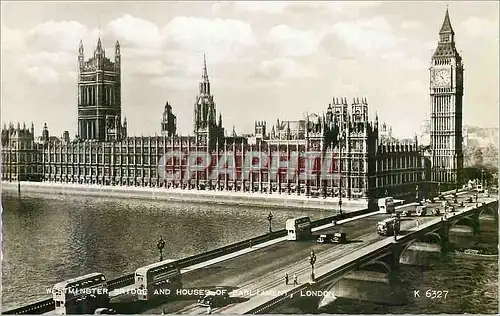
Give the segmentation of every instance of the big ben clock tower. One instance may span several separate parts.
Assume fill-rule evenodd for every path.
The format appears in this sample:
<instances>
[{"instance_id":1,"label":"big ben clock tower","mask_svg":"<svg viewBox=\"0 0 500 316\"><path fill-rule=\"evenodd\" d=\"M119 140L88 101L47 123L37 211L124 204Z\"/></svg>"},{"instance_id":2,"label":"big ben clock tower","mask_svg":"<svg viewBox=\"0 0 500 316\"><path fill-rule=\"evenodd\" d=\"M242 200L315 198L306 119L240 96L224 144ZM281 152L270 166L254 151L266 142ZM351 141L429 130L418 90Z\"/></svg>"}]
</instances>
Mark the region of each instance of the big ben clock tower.
<instances>
[{"instance_id":1,"label":"big ben clock tower","mask_svg":"<svg viewBox=\"0 0 500 316\"><path fill-rule=\"evenodd\" d=\"M456 49L454 34L447 9L442 27L439 33L439 40L437 48L432 58L430 70L430 85L431 123L430 140L432 156L432 182L440 184L441 190L455 188L456 183L460 183L460 176L463 165L462 136L462 109L463 87L463 67L462 60Z\"/></svg>"}]
</instances>

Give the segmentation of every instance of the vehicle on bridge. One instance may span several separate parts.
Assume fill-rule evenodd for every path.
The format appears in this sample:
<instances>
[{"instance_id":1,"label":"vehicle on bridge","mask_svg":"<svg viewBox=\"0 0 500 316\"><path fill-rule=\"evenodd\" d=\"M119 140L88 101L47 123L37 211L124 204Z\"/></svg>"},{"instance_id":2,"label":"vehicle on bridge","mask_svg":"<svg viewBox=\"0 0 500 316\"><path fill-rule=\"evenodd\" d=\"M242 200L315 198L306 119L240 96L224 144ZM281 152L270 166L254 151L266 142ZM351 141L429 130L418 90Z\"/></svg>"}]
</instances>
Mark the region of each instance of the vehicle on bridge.
<instances>
[{"instance_id":1,"label":"vehicle on bridge","mask_svg":"<svg viewBox=\"0 0 500 316\"><path fill-rule=\"evenodd\" d=\"M99 308L95 310L94 315L111 314L117 314L116 310L108 308Z\"/></svg>"},{"instance_id":2,"label":"vehicle on bridge","mask_svg":"<svg viewBox=\"0 0 500 316\"><path fill-rule=\"evenodd\" d=\"M400 221L397 217L393 217L384 220L377 223L377 232L379 235L386 236L391 236L400 232Z\"/></svg>"},{"instance_id":3,"label":"vehicle on bridge","mask_svg":"<svg viewBox=\"0 0 500 316\"><path fill-rule=\"evenodd\" d=\"M484 191L484 189L482 185L480 184L478 184L476 188L476 191L479 193L483 193Z\"/></svg>"},{"instance_id":4,"label":"vehicle on bridge","mask_svg":"<svg viewBox=\"0 0 500 316\"><path fill-rule=\"evenodd\" d=\"M347 234L343 232L334 232L336 233L322 234L320 235L317 240L318 243L347 243Z\"/></svg>"},{"instance_id":5,"label":"vehicle on bridge","mask_svg":"<svg viewBox=\"0 0 500 316\"><path fill-rule=\"evenodd\" d=\"M405 209L401 212L401 216L405 216L403 217L410 216L426 216L427 214L427 207L423 205L419 205L413 206L412 204L412 206Z\"/></svg>"},{"instance_id":6,"label":"vehicle on bridge","mask_svg":"<svg viewBox=\"0 0 500 316\"><path fill-rule=\"evenodd\" d=\"M198 300L197 304L198 306L211 307L220 307L228 304L230 300L230 298L229 293L225 292L218 293L217 291L208 291L205 295Z\"/></svg>"},{"instance_id":7,"label":"vehicle on bridge","mask_svg":"<svg viewBox=\"0 0 500 316\"><path fill-rule=\"evenodd\" d=\"M311 238L311 222L309 216L304 216L292 219L286 220L287 240L307 240Z\"/></svg>"},{"instance_id":8,"label":"vehicle on bridge","mask_svg":"<svg viewBox=\"0 0 500 316\"><path fill-rule=\"evenodd\" d=\"M379 210L380 211L387 214L391 214L395 212L395 206L394 199L391 197L384 197L386 198L381 198L378 200L378 204Z\"/></svg>"},{"instance_id":9,"label":"vehicle on bridge","mask_svg":"<svg viewBox=\"0 0 500 316\"><path fill-rule=\"evenodd\" d=\"M55 303L55 314L61 315L76 314L93 314L96 309L108 306L109 302L109 297L107 284L105 276L101 273L92 273L86 275L60 282L54 285L52 290L54 303Z\"/></svg>"},{"instance_id":10,"label":"vehicle on bridge","mask_svg":"<svg viewBox=\"0 0 500 316\"><path fill-rule=\"evenodd\" d=\"M137 299L146 301L161 296L175 295L177 289L182 288L181 275L180 269L177 265L175 260L169 259L146 266L137 269L135 275L135 288L137 292Z\"/></svg>"}]
</instances>

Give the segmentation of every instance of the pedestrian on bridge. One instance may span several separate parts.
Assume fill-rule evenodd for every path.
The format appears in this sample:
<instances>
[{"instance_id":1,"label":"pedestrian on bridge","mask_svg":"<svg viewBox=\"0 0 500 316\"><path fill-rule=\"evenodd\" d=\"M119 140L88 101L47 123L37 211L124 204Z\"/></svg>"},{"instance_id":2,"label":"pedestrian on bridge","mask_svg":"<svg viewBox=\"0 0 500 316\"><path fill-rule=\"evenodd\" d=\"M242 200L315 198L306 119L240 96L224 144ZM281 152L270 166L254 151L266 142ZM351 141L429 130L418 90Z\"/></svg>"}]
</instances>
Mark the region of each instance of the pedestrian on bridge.
<instances>
[{"instance_id":1,"label":"pedestrian on bridge","mask_svg":"<svg viewBox=\"0 0 500 316\"><path fill-rule=\"evenodd\" d=\"M206 313L209 315L211 314L211 307L212 306L208 305Z\"/></svg>"},{"instance_id":2,"label":"pedestrian on bridge","mask_svg":"<svg viewBox=\"0 0 500 316\"><path fill-rule=\"evenodd\" d=\"M419 222L420 221L416 220L416 225L417 229L419 226Z\"/></svg>"},{"instance_id":3,"label":"pedestrian on bridge","mask_svg":"<svg viewBox=\"0 0 500 316\"><path fill-rule=\"evenodd\" d=\"M297 276L296 274L293 275L294 281L294 285L298 285L298 281Z\"/></svg>"},{"instance_id":4,"label":"pedestrian on bridge","mask_svg":"<svg viewBox=\"0 0 500 316\"><path fill-rule=\"evenodd\" d=\"M288 285L289 283L289 277L287 273L285 275L285 284Z\"/></svg>"}]
</instances>

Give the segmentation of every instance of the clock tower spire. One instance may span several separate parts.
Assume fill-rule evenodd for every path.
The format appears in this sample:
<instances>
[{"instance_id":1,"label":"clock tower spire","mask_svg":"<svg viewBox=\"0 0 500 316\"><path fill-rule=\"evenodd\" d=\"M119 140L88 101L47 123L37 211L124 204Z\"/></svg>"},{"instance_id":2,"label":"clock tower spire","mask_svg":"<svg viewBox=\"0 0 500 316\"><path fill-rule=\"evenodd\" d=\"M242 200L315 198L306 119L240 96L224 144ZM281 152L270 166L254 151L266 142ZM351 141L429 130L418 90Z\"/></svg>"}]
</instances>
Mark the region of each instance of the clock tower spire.
<instances>
[{"instance_id":1,"label":"clock tower spire","mask_svg":"<svg viewBox=\"0 0 500 316\"><path fill-rule=\"evenodd\" d=\"M460 174L463 167L462 132L462 123L463 75L464 70L461 57L458 52L455 45L455 35L451 23L448 9L446 9L445 17L439 33L439 39L437 47L431 60L430 73L430 97L431 129L430 133L432 158L432 183L441 185L441 190L448 188L455 188L455 184L461 182Z\"/></svg>"}]
</instances>

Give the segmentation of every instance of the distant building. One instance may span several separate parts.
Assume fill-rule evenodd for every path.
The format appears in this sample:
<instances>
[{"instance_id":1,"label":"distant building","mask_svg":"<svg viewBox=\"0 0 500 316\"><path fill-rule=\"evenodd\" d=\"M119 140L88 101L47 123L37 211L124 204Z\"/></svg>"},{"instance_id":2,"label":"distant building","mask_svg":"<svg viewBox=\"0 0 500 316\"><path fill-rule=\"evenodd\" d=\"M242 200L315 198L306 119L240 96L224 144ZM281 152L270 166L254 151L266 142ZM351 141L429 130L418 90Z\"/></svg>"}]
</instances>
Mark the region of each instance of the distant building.
<instances>
[{"instance_id":1,"label":"distant building","mask_svg":"<svg viewBox=\"0 0 500 316\"><path fill-rule=\"evenodd\" d=\"M270 135L269 140L285 140L304 139L306 132L306 122L308 118L294 121L286 120L277 120L276 124L272 126L271 134ZM314 117L308 117L311 121L317 119Z\"/></svg>"},{"instance_id":2,"label":"distant building","mask_svg":"<svg viewBox=\"0 0 500 316\"><path fill-rule=\"evenodd\" d=\"M69 131L64 131L61 138L63 141L67 143L70 142L70 138Z\"/></svg>"},{"instance_id":3,"label":"distant building","mask_svg":"<svg viewBox=\"0 0 500 316\"><path fill-rule=\"evenodd\" d=\"M463 126L462 133L462 146L463 148L468 146L469 145L468 142L469 139L468 134L468 128L467 126Z\"/></svg>"},{"instance_id":4,"label":"distant building","mask_svg":"<svg viewBox=\"0 0 500 316\"><path fill-rule=\"evenodd\" d=\"M247 138L249 138L249 143L257 143L257 141L260 141L268 139L267 124L265 121L256 121L254 125L254 135L251 135Z\"/></svg>"},{"instance_id":5,"label":"distant building","mask_svg":"<svg viewBox=\"0 0 500 316\"><path fill-rule=\"evenodd\" d=\"M429 146L430 144L430 120L427 119L423 121L420 127L419 143L423 146Z\"/></svg>"},{"instance_id":6,"label":"distant building","mask_svg":"<svg viewBox=\"0 0 500 316\"><path fill-rule=\"evenodd\" d=\"M37 171L35 161L40 157L36 155L37 149L34 139L34 126L32 122L31 128L27 129L25 123L21 129L19 122L16 128L11 122L8 127L5 124L1 132L2 156L2 179L11 181L40 180L36 178Z\"/></svg>"},{"instance_id":7,"label":"distant building","mask_svg":"<svg viewBox=\"0 0 500 316\"><path fill-rule=\"evenodd\" d=\"M380 130L380 141L383 142L387 143L391 142L395 142L398 140L393 136L392 131L392 127L387 125L386 123L383 123Z\"/></svg>"},{"instance_id":8,"label":"distant building","mask_svg":"<svg viewBox=\"0 0 500 316\"><path fill-rule=\"evenodd\" d=\"M126 120L121 124L121 55L119 42L117 41L115 47L115 57L113 62L107 57L102 45L100 37L93 55L87 62L85 59L83 42L80 41L78 60L78 137L83 140L110 141L125 139L127 131Z\"/></svg>"},{"instance_id":9,"label":"distant building","mask_svg":"<svg viewBox=\"0 0 500 316\"><path fill-rule=\"evenodd\" d=\"M213 95L211 93L211 88L207 71L206 58L204 55L204 62L202 72L202 79L199 85L199 92L196 98L193 115L194 121L194 133L198 144L207 145L211 148L215 148L216 143L222 140L224 136L224 130L222 126L222 115L219 113L219 121L217 122L216 106Z\"/></svg>"},{"instance_id":10,"label":"distant building","mask_svg":"<svg viewBox=\"0 0 500 316\"><path fill-rule=\"evenodd\" d=\"M486 128L471 126L464 126L464 146L471 147L486 147L491 146L498 149L499 132L498 128Z\"/></svg>"},{"instance_id":11,"label":"distant building","mask_svg":"<svg viewBox=\"0 0 500 316\"><path fill-rule=\"evenodd\" d=\"M169 103L168 100L165 106L161 123L161 135L164 136L171 137L176 135L177 121L176 117L172 112L172 107Z\"/></svg>"}]
</instances>

